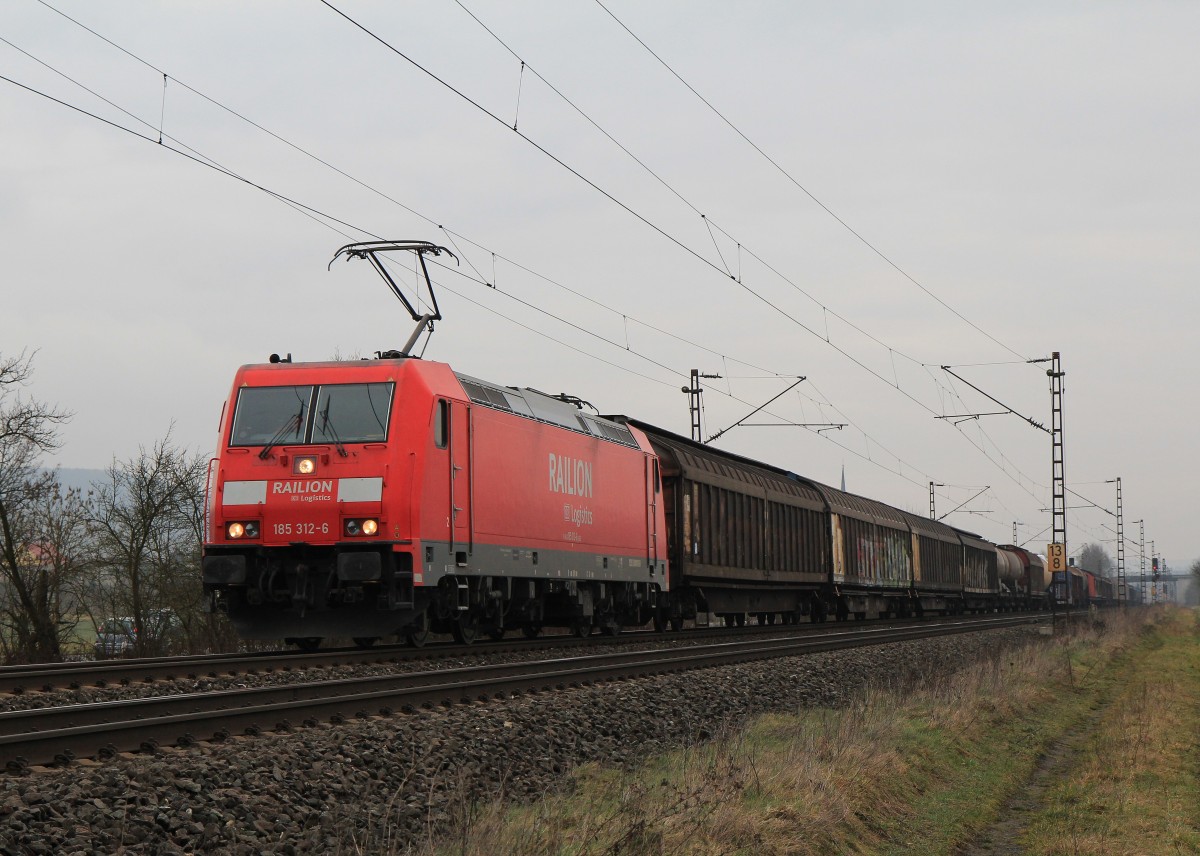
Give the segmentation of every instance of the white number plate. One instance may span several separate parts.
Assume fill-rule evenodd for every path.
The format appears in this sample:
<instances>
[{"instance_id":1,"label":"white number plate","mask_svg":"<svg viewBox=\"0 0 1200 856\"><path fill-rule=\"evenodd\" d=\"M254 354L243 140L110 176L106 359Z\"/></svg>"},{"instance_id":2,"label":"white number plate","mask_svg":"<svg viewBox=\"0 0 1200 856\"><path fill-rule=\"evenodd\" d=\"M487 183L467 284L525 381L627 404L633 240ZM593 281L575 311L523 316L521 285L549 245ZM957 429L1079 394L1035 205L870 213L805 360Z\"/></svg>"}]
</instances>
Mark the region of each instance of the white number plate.
<instances>
[{"instance_id":1,"label":"white number plate","mask_svg":"<svg viewBox=\"0 0 1200 856\"><path fill-rule=\"evenodd\" d=\"M273 524L275 536L299 535L301 536L318 534L325 535L329 534L330 528L329 523L323 523L319 524L308 522L300 523L279 523Z\"/></svg>"}]
</instances>

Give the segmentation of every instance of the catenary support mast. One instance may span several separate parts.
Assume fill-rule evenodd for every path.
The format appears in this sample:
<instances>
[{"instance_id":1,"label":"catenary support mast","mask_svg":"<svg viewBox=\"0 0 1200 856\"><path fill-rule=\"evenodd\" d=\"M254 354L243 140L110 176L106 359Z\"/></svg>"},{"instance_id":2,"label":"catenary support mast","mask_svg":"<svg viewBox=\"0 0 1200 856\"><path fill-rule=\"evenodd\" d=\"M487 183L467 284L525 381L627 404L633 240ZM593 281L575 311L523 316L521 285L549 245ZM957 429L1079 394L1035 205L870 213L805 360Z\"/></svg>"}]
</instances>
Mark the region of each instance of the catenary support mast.
<instances>
[{"instance_id":1,"label":"catenary support mast","mask_svg":"<svg viewBox=\"0 0 1200 856\"><path fill-rule=\"evenodd\" d=\"M1125 564L1124 543L1123 507L1121 478L1117 476L1116 483L1117 549L1117 587L1118 603L1122 606L1126 605L1127 599L1127 589Z\"/></svg>"}]
</instances>

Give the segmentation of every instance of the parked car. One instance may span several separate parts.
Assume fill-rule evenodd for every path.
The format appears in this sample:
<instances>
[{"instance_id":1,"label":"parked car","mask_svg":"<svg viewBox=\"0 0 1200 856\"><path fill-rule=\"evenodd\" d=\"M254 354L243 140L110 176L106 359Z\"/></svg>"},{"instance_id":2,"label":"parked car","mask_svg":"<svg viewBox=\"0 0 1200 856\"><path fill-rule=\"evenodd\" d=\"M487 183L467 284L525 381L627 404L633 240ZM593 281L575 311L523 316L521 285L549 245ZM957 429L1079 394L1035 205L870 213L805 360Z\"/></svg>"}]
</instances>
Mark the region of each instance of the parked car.
<instances>
[{"instance_id":1,"label":"parked car","mask_svg":"<svg viewBox=\"0 0 1200 856\"><path fill-rule=\"evenodd\" d=\"M106 657L123 656L131 652L134 648L137 636L137 628L134 619L130 617L108 618L98 626L94 647L97 657Z\"/></svg>"}]
</instances>

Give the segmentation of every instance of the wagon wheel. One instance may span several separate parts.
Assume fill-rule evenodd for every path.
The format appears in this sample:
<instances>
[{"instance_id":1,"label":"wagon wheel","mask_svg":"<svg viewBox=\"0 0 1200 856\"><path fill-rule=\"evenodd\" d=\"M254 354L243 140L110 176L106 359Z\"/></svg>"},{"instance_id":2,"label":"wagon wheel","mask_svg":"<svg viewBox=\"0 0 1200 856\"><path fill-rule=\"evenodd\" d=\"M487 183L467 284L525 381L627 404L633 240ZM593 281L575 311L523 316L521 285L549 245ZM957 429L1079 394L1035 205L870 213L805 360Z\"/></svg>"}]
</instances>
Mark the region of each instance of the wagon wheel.
<instances>
[{"instance_id":1,"label":"wagon wheel","mask_svg":"<svg viewBox=\"0 0 1200 856\"><path fill-rule=\"evenodd\" d=\"M666 631L668 624L668 620L666 615L659 611L655 611L653 618L653 625L655 632L662 633Z\"/></svg>"},{"instance_id":2,"label":"wagon wheel","mask_svg":"<svg viewBox=\"0 0 1200 856\"><path fill-rule=\"evenodd\" d=\"M739 612L734 615L734 619L737 627L744 627L746 623L746 614Z\"/></svg>"},{"instance_id":3,"label":"wagon wheel","mask_svg":"<svg viewBox=\"0 0 1200 856\"><path fill-rule=\"evenodd\" d=\"M684 625L684 621L683 617L672 617L670 620L670 626L673 631L678 632L682 630Z\"/></svg>"},{"instance_id":4,"label":"wagon wheel","mask_svg":"<svg viewBox=\"0 0 1200 856\"><path fill-rule=\"evenodd\" d=\"M493 626L486 631L489 638L494 641L499 641L503 639L505 635L505 628L502 626Z\"/></svg>"},{"instance_id":5,"label":"wagon wheel","mask_svg":"<svg viewBox=\"0 0 1200 856\"><path fill-rule=\"evenodd\" d=\"M307 652L312 652L317 650L323 641L323 637L300 637L287 640L290 644L295 644L300 651Z\"/></svg>"},{"instance_id":6,"label":"wagon wheel","mask_svg":"<svg viewBox=\"0 0 1200 856\"><path fill-rule=\"evenodd\" d=\"M456 642L465 645L473 644L479 632L478 621L467 611L462 611L451 627L453 637Z\"/></svg>"},{"instance_id":7,"label":"wagon wheel","mask_svg":"<svg viewBox=\"0 0 1200 856\"><path fill-rule=\"evenodd\" d=\"M409 644L416 648L421 648L427 643L430 633L430 622L429 615L427 610L423 610L414 622L405 632L405 636Z\"/></svg>"},{"instance_id":8,"label":"wagon wheel","mask_svg":"<svg viewBox=\"0 0 1200 856\"><path fill-rule=\"evenodd\" d=\"M542 633L542 626L538 624L527 624L522 626L522 632L525 638L530 639L536 638Z\"/></svg>"},{"instance_id":9,"label":"wagon wheel","mask_svg":"<svg viewBox=\"0 0 1200 856\"><path fill-rule=\"evenodd\" d=\"M571 631L576 637L585 638L591 635L592 629L592 624L590 619L586 617L581 617L573 621L571 625Z\"/></svg>"},{"instance_id":10,"label":"wagon wheel","mask_svg":"<svg viewBox=\"0 0 1200 856\"><path fill-rule=\"evenodd\" d=\"M352 637L352 640L356 646L361 649L368 649L374 646L378 640L379 637Z\"/></svg>"}]
</instances>

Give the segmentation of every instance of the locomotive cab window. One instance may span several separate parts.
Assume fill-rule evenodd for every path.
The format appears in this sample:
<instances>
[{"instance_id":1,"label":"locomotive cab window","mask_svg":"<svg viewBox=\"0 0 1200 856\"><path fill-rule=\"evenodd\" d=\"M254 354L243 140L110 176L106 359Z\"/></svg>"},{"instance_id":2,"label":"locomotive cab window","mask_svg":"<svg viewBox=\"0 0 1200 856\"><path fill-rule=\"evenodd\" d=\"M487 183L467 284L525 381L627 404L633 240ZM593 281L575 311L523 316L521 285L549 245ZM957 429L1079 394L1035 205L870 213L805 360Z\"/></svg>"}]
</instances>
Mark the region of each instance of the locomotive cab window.
<instances>
[{"instance_id":1,"label":"locomotive cab window","mask_svg":"<svg viewBox=\"0 0 1200 856\"><path fill-rule=\"evenodd\" d=\"M279 445L381 442L386 440L395 383L382 383L260 387L243 387L238 393L229 445L233 447Z\"/></svg>"},{"instance_id":2,"label":"locomotive cab window","mask_svg":"<svg viewBox=\"0 0 1200 856\"><path fill-rule=\"evenodd\" d=\"M280 386L276 387L245 387L240 390L237 398L230 441L230 446L253 446L270 444L293 444L301 442L306 432L313 391L313 386Z\"/></svg>"},{"instance_id":3,"label":"locomotive cab window","mask_svg":"<svg viewBox=\"0 0 1200 856\"><path fill-rule=\"evenodd\" d=\"M353 443L382 442L386 440L394 384L390 383L327 385L319 387L311 437L312 443Z\"/></svg>"}]
</instances>

